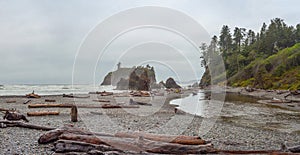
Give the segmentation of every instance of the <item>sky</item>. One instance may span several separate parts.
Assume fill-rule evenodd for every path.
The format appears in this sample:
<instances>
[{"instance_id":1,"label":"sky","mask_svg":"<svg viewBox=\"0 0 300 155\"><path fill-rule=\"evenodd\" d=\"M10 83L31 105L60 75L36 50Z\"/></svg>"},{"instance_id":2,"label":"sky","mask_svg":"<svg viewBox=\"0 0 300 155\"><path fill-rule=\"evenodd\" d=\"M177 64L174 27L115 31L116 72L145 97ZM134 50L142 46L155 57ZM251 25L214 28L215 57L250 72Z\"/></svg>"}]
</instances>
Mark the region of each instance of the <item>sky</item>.
<instances>
[{"instance_id":1,"label":"sky","mask_svg":"<svg viewBox=\"0 0 300 155\"><path fill-rule=\"evenodd\" d=\"M101 83L104 75L109 71L116 68L115 65L121 60L124 67L129 67L135 65L144 65L149 63L156 68L158 80L164 80L169 76L176 76L175 78L184 81L200 79L203 72L203 67L195 71L198 56L188 52L193 50L183 44L178 47L173 47L173 45L177 45L181 38L171 33L161 31L157 29L149 31L146 27L141 31L133 31L125 34L114 42L107 50L103 57L99 57L99 52L95 55L88 53L78 53L91 33L108 19L124 10L147 6L153 6L164 7L181 12L198 22L207 33L209 37L216 34L218 35L222 25L229 25L232 29L236 26L259 31L263 22L269 23L271 19L278 17L283 19L289 25L295 25L300 23L300 1L296 0L195 0L109 0L88 0L90 1L78 0L0 0L0 84L71 84L72 82L82 84ZM139 44L137 39L135 46L124 46L121 44L129 44L129 40L135 37L141 37L141 34L151 37L142 38L145 42ZM154 39L158 40L162 37L157 37L157 34L179 39L167 42L148 42ZM175 22L180 25L188 24L184 21L176 18L164 19L158 15L157 18L170 23ZM135 23L138 18L133 18L129 21L122 20L118 23L114 23L113 27L127 23ZM101 42L107 33L102 33L96 41ZM89 64L94 57L98 57L97 61ZM159 61L155 60L162 57L166 58ZM142 59L146 57L150 60ZM77 69L73 67L77 65ZM193 67L188 67L192 64Z\"/></svg>"}]
</instances>

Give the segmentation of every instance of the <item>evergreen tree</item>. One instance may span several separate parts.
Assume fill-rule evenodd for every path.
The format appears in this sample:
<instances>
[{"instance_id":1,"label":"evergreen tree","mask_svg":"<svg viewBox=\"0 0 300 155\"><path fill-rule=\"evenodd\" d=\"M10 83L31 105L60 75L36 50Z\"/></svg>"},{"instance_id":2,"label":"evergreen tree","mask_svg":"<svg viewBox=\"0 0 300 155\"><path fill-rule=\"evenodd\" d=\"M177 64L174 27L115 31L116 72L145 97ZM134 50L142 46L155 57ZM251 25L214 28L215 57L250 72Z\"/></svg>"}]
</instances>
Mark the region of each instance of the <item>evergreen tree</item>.
<instances>
[{"instance_id":1,"label":"evergreen tree","mask_svg":"<svg viewBox=\"0 0 300 155\"><path fill-rule=\"evenodd\" d=\"M220 52L222 53L225 58L227 57L231 50L232 44L232 38L229 27L226 25L224 25L221 30L221 33L219 39Z\"/></svg>"}]
</instances>

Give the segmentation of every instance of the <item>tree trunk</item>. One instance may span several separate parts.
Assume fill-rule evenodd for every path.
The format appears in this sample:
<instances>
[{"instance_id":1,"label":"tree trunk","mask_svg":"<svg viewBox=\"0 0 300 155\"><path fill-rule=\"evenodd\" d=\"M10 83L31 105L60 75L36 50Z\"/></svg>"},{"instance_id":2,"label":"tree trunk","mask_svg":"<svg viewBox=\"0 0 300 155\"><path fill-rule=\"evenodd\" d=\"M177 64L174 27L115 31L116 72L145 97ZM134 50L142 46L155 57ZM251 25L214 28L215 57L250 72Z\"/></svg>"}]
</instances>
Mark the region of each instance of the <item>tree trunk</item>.
<instances>
[{"instance_id":1,"label":"tree trunk","mask_svg":"<svg viewBox=\"0 0 300 155\"><path fill-rule=\"evenodd\" d=\"M27 116L39 116L54 115L59 115L59 111L40 111L36 112L29 112L28 111Z\"/></svg>"}]
</instances>

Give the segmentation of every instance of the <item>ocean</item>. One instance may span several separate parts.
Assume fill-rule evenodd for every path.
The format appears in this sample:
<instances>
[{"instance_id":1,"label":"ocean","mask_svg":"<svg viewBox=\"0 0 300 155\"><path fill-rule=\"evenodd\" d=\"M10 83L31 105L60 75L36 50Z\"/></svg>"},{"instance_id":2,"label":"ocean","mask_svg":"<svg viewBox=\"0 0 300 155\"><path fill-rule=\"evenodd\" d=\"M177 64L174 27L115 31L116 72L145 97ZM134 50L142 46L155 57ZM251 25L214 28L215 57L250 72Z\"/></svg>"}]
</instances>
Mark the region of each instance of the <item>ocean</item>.
<instances>
[{"instance_id":1,"label":"ocean","mask_svg":"<svg viewBox=\"0 0 300 155\"><path fill-rule=\"evenodd\" d=\"M0 96L6 96L23 95L31 93L33 90L36 94L43 95L52 95L71 94L69 93L78 94L86 94L89 92L101 91L105 91L120 92L119 90L114 90L115 86L105 86L85 85L56 85L54 84L50 85L46 85L42 84L44 85L0 85Z\"/></svg>"}]
</instances>

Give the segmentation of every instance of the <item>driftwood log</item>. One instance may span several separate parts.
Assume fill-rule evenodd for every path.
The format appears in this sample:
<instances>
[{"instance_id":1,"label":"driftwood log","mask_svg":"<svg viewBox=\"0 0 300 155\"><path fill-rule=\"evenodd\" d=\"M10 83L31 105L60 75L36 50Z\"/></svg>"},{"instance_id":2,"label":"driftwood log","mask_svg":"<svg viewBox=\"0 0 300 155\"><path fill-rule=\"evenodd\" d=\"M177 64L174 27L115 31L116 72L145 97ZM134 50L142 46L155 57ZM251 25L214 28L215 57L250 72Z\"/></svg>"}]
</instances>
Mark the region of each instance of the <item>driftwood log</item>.
<instances>
[{"instance_id":1,"label":"driftwood log","mask_svg":"<svg viewBox=\"0 0 300 155\"><path fill-rule=\"evenodd\" d=\"M96 115L103 115L103 113L99 112L92 111L89 113Z\"/></svg>"},{"instance_id":2,"label":"driftwood log","mask_svg":"<svg viewBox=\"0 0 300 155\"><path fill-rule=\"evenodd\" d=\"M117 105L109 104L106 104L102 105L76 105L77 108L139 108L139 106L129 105ZM71 108L75 105L73 104L30 104L29 103L28 108Z\"/></svg>"},{"instance_id":3,"label":"driftwood log","mask_svg":"<svg viewBox=\"0 0 300 155\"><path fill-rule=\"evenodd\" d=\"M298 90L296 91L290 91L289 94L285 95L284 98L286 98L290 96L295 96L300 95L300 91Z\"/></svg>"},{"instance_id":4,"label":"driftwood log","mask_svg":"<svg viewBox=\"0 0 300 155\"><path fill-rule=\"evenodd\" d=\"M27 116L41 116L54 115L58 115L61 113L58 111L39 111L35 112L27 112Z\"/></svg>"},{"instance_id":5,"label":"driftwood log","mask_svg":"<svg viewBox=\"0 0 300 155\"><path fill-rule=\"evenodd\" d=\"M152 95L148 92L140 91L134 91L130 92L130 95L136 97L149 97Z\"/></svg>"},{"instance_id":6,"label":"driftwood log","mask_svg":"<svg viewBox=\"0 0 300 155\"><path fill-rule=\"evenodd\" d=\"M212 146L211 144L201 145L186 145L167 143L164 142L147 140L142 137L136 138L138 139L129 138L107 137L96 136L86 135L64 134L59 137L59 139L77 141L93 144L100 145L105 145L110 146L113 148L126 151L143 152L157 153L170 154L195 154L208 153L212 153L216 151Z\"/></svg>"},{"instance_id":7,"label":"driftwood log","mask_svg":"<svg viewBox=\"0 0 300 155\"><path fill-rule=\"evenodd\" d=\"M56 100L52 99L45 99L45 102L56 102Z\"/></svg>"},{"instance_id":8,"label":"driftwood log","mask_svg":"<svg viewBox=\"0 0 300 155\"><path fill-rule=\"evenodd\" d=\"M32 101L33 100L28 100L24 102L22 103L25 104L26 104Z\"/></svg>"},{"instance_id":9,"label":"driftwood log","mask_svg":"<svg viewBox=\"0 0 300 155\"><path fill-rule=\"evenodd\" d=\"M42 126L36 125L31 124L18 121L14 121L0 120L0 123L6 124L7 127L20 127L32 129L42 130L46 131L53 130L56 128Z\"/></svg>"},{"instance_id":10,"label":"driftwood log","mask_svg":"<svg viewBox=\"0 0 300 155\"><path fill-rule=\"evenodd\" d=\"M222 150L213 148L212 144L206 142L199 137L195 136L182 136L160 135L144 133L134 132L120 132L114 135L109 134L97 133L82 130L82 129L70 126L63 126L65 127L58 128L54 130L48 131L39 138L38 143L43 144L55 141L57 142L54 145L54 150L56 153L73 154L108 154L111 150L111 153L118 154L146 154L150 153L159 154L206 154L210 153L215 154L264 154L283 155L295 153L299 153L300 149L300 146L288 147L285 144L284 147L279 150ZM190 141L197 140L202 140L203 143L187 143L179 144L186 140Z\"/></svg>"},{"instance_id":11,"label":"driftwood log","mask_svg":"<svg viewBox=\"0 0 300 155\"><path fill-rule=\"evenodd\" d=\"M16 100L6 100L6 103L16 103Z\"/></svg>"},{"instance_id":12,"label":"driftwood log","mask_svg":"<svg viewBox=\"0 0 300 155\"><path fill-rule=\"evenodd\" d=\"M100 99L96 100L92 100L95 102L110 102L110 100L107 100Z\"/></svg>"},{"instance_id":13,"label":"driftwood log","mask_svg":"<svg viewBox=\"0 0 300 155\"><path fill-rule=\"evenodd\" d=\"M143 102L133 101L133 99L130 99L129 104L132 105L139 105L152 106L152 104L151 103L147 103Z\"/></svg>"},{"instance_id":14,"label":"driftwood log","mask_svg":"<svg viewBox=\"0 0 300 155\"><path fill-rule=\"evenodd\" d=\"M6 111L4 112L9 111L13 112L17 110L13 109L0 108L0 111Z\"/></svg>"},{"instance_id":15,"label":"driftwood log","mask_svg":"<svg viewBox=\"0 0 300 155\"><path fill-rule=\"evenodd\" d=\"M108 92L104 91L100 92L96 91L97 92L89 92L89 94L100 94L102 96L110 96L114 94L113 92Z\"/></svg>"},{"instance_id":16,"label":"driftwood log","mask_svg":"<svg viewBox=\"0 0 300 155\"><path fill-rule=\"evenodd\" d=\"M207 144L209 143L197 136L187 136L179 135L181 136L165 135L153 134L138 132L120 132L115 134L116 137L127 138L135 138L142 137L149 140L164 142L181 144L186 145L202 145Z\"/></svg>"},{"instance_id":17,"label":"driftwood log","mask_svg":"<svg viewBox=\"0 0 300 155\"><path fill-rule=\"evenodd\" d=\"M109 104L106 104L102 105L102 108L106 109L111 108L139 108L139 106L133 105L117 105Z\"/></svg>"},{"instance_id":18,"label":"driftwood log","mask_svg":"<svg viewBox=\"0 0 300 155\"><path fill-rule=\"evenodd\" d=\"M76 96L72 94L66 95L68 94L63 94L63 97L72 98L89 98L91 96Z\"/></svg>"},{"instance_id":19,"label":"driftwood log","mask_svg":"<svg viewBox=\"0 0 300 155\"><path fill-rule=\"evenodd\" d=\"M89 152L95 150L103 152L111 151L124 152L121 150L119 150L109 146L103 145L98 145L82 142L76 141L62 140L58 140L54 145L55 152L61 153L74 152Z\"/></svg>"},{"instance_id":20,"label":"driftwood log","mask_svg":"<svg viewBox=\"0 0 300 155\"><path fill-rule=\"evenodd\" d=\"M38 96L40 95L34 93L33 91L32 93L28 94L26 94L26 97L29 98L40 98L42 96Z\"/></svg>"},{"instance_id":21,"label":"driftwood log","mask_svg":"<svg viewBox=\"0 0 300 155\"><path fill-rule=\"evenodd\" d=\"M58 137L63 134L67 134L69 133L83 135L89 135L104 136L113 137L114 135L103 133L97 133L83 130L79 128L71 126L72 125L65 125L65 126L49 131L40 136L38 143L43 144L45 144L53 142L59 139L58 138Z\"/></svg>"}]
</instances>

